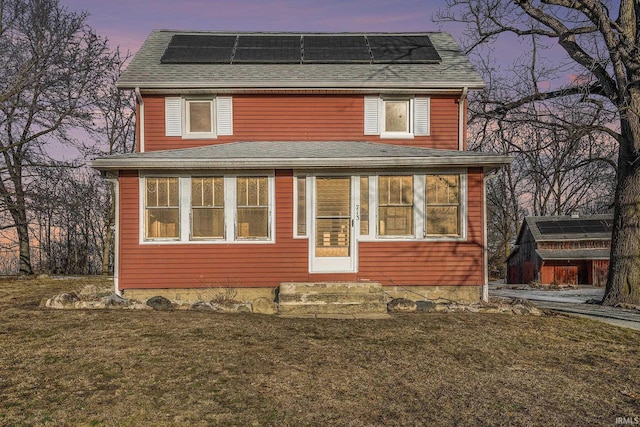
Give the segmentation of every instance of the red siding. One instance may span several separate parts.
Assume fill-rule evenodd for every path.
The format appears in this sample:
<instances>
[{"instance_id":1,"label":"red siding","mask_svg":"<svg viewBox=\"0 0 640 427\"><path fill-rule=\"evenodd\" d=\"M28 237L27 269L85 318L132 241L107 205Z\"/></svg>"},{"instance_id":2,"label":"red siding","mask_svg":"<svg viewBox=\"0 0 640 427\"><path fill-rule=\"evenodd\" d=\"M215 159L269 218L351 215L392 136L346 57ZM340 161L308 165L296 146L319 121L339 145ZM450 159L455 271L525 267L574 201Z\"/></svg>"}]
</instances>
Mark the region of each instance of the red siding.
<instances>
[{"instance_id":1,"label":"red siding","mask_svg":"<svg viewBox=\"0 0 640 427\"><path fill-rule=\"evenodd\" d=\"M364 105L363 96L351 95L233 95L233 136L222 136L216 139L183 140L179 137L166 137L164 122L164 96L154 95L144 95L145 115L145 151L152 151L177 148L184 148L229 142L257 140L266 141L284 140L309 141L329 140L334 141L371 141L445 149L458 150L458 99L454 96L431 96L431 135L412 139L381 139L377 136L364 136Z\"/></svg>"},{"instance_id":2,"label":"red siding","mask_svg":"<svg viewBox=\"0 0 640 427\"><path fill-rule=\"evenodd\" d=\"M308 274L308 240L293 238L293 179L290 171L278 172L276 176L276 244L188 244L156 245L139 243L139 188L137 173L121 173L120 182L121 205L120 216L120 255L119 281L121 289L144 288L165 288L257 286L273 287L284 281L313 281L366 280L379 281L387 285L477 285L484 282L482 199L482 170L471 170L468 176L468 217L467 226L468 242L359 242L359 272L351 274Z\"/></svg>"}]
</instances>

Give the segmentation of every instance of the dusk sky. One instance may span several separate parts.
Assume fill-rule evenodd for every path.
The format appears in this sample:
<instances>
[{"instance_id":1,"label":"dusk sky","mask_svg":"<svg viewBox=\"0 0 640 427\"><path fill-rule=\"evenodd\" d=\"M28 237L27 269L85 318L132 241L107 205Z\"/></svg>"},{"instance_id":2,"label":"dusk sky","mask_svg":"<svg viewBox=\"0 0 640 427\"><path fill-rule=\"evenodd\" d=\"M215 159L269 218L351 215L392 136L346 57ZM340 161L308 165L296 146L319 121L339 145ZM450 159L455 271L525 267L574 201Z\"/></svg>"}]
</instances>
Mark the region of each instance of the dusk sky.
<instances>
[{"instance_id":1,"label":"dusk sky","mask_svg":"<svg viewBox=\"0 0 640 427\"><path fill-rule=\"evenodd\" d=\"M85 10L91 14L88 23L101 34L109 39L111 47L120 46L124 50L137 51L148 34L155 29L202 30L257 31L341 31L370 32L433 31L442 30L450 32L459 40L459 33L451 26L441 28L431 20L432 14L444 4L444 0L433 1L403 0L396 1L382 0L312 0L241 0L237 1L203 0L113 0L109 1L61 0L61 3L73 11Z\"/></svg>"}]
</instances>

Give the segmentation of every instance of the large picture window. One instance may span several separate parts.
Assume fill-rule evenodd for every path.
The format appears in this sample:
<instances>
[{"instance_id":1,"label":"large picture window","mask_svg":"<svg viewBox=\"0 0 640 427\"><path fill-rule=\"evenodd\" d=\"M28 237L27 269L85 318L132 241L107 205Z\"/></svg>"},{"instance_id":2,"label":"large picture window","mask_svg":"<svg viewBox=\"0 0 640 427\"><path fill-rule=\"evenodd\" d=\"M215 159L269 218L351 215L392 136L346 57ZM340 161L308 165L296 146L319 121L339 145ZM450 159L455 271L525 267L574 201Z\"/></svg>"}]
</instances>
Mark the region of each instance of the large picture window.
<instances>
[{"instance_id":1,"label":"large picture window","mask_svg":"<svg viewBox=\"0 0 640 427\"><path fill-rule=\"evenodd\" d=\"M158 178L146 178L144 195L145 202L144 206L145 228L145 238L150 239L175 239L180 237L179 233L180 229L179 225L180 219L178 177L160 177Z\"/></svg>"},{"instance_id":2,"label":"large picture window","mask_svg":"<svg viewBox=\"0 0 640 427\"><path fill-rule=\"evenodd\" d=\"M426 236L451 236L456 237L461 235L461 204L460 175L441 175L426 175Z\"/></svg>"},{"instance_id":3,"label":"large picture window","mask_svg":"<svg viewBox=\"0 0 640 427\"><path fill-rule=\"evenodd\" d=\"M191 179L191 201L192 237L197 238L224 238L225 233L224 208L224 181L222 177L200 177Z\"/></svg>"},{"instance_id":4,"label":"large picture window","mask_svg":"<svg viewBox=\"0 0 640 427\"><path fill-rule=\"evenodd\" d=\"M378 176L378 236L410 236L414 234L414 213L413 180L413 176Z\"/></svg>"},{"instance_id":5,"label":"large picture window","mask_svg":"<svg viewBox=\"0 0 640 427\"><path fill-rule=\"evenodd\" d=\"M237 237L240 239L263 239L269 237L268 192L268 184L267 177L237 177Z\"/></svg>"}]
</instances>

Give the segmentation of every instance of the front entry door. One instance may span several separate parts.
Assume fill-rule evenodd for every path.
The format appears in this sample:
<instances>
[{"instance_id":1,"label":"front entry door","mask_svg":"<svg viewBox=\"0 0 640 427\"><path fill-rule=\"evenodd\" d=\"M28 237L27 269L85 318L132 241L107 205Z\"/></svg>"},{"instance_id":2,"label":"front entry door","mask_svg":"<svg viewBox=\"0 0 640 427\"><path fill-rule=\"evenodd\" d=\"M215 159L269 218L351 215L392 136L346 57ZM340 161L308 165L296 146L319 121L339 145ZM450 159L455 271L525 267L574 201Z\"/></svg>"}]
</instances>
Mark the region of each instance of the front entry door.
<instances>
[{"instance_id":1,"label":"front entry door","mask_svg":"<svg viewBox=\"0 0 640 427\"><path fill-rule=\"evenodd\" d=\"M310 247L311 272L354 272L354 248L352 212L352 196L353 192L351 177L315 177L312 230L312 236Z\"/></svg>"}]
</instances>

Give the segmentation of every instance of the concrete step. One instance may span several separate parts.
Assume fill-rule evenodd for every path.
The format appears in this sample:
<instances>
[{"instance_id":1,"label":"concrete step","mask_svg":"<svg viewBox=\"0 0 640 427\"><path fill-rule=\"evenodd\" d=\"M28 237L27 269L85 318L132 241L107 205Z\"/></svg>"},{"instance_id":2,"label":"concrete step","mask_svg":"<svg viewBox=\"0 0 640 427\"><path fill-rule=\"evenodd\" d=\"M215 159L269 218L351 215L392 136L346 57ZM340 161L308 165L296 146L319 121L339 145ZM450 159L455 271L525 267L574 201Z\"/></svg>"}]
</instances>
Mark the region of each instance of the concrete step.
<instances>
[{"instance_id":1,"label":"concrete step","mask_svg":"<svg viewBox=\"0 0 640 427\"><path fill-rule=\"evenodd\" d=\"M278 295L279 314L361 314L365 313L378 314L386 313L387 309L384 294L380 283L372 282L301 282L293 283L281 283Z\"/></svg>"}]
</instances>

